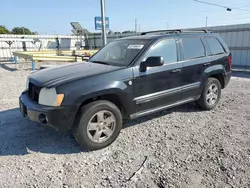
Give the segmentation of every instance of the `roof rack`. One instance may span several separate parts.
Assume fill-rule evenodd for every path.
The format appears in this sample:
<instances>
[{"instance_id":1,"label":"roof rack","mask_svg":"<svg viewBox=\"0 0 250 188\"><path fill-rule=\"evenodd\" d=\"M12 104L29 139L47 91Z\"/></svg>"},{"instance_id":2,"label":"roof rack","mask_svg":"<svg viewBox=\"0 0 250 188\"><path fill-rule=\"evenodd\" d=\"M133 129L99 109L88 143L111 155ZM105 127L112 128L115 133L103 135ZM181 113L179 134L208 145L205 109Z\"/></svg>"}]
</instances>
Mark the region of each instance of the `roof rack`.
<instances>
[{"instance_id":1,"label":"roof rack","mask_svg":"<svg viewBox=\"0 0 250 188\"><path fill-rule=\"evenodd\" d=\"M184 30L178 29L176 30L158 30L154 31L142 32L141 35L145 35L151 33L180 33L191 32L189 33L194 32L199 32L210 33L213 31L205 30L206 29L202 30L191 30L193 29L189 30Z\"/></svg>"}]
</instances>

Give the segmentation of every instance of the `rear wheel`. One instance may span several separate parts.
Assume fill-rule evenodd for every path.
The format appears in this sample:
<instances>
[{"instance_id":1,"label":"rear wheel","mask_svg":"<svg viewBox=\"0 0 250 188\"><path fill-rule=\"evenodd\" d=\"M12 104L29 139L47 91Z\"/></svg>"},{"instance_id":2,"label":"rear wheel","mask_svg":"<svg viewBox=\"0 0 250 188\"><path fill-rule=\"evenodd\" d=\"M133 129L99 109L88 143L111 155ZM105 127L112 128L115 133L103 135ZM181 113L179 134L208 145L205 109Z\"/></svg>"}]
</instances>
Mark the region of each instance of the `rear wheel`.
<instances>
[{"instance_id":1,"label":"rear wheel","mask_svg":"<svg viewBox=\"0 0 250 188\"><path fill-rule=\"evenodd\" d=\"M112 103L108 101L97 101L90 103L85 106L81 109L76 121L76 126L74 130L74 135L78 143L89 150L95 150L103 148L111 144L117 137L122 127L122 116L120 111L117 106Z\"/></svg>"},{"instance_id":2,"label":"rear wheel","mask_svg":"<svg viewBox=\"0 0 250 188\"><path fill-rule=\"evenodd\" d=\"M205 86L205 87L199 100L197 101L196 102L199 107L204 110L210 110L214 108L215 108L219 101L221 96L221 85L219 81L215 78L209 78L206 83Z\"/></svg>"}]
</instances>

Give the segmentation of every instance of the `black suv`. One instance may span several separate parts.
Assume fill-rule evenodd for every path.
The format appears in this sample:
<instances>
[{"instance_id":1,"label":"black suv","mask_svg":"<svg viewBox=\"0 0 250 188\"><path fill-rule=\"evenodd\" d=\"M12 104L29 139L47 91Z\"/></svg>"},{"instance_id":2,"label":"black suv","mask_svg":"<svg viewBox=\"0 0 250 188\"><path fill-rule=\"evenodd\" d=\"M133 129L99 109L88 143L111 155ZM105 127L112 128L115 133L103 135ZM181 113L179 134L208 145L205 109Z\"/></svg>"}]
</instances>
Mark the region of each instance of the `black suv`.
<instances>
[{"instance_id":1,"label":"black suv","mask_svg":"<svg viewBox=\"0 0 250 188\"><path fill-rule=\"evenodd\" d=\"M20 110L24 116L28 116L30 120L51 126L58 130L65 131L72 130L76 139L81 145L90 150L100 149L109 145L116 139L122 127L123 119L132 119L153 113L162 110L193 101L202 109L207 110L213 109L217 104L221 96L221 90L227 86L231 77L232 56L227 46L219 36L208 31L165 30L143 33L139 36L123 38L112 42L103 47L86 62L78 63L40 70L30 75L27 80L26 90L20 95Z\"/></svg>"}]
</instances>

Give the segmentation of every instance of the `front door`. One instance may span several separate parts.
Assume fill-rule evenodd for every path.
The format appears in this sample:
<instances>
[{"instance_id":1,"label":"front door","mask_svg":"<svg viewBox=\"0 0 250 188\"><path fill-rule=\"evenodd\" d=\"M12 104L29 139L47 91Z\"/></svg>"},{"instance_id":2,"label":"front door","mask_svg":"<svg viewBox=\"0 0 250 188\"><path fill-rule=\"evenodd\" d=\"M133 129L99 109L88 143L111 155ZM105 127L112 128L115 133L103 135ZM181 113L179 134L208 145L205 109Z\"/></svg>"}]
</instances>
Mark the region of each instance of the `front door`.
<instances>
[{"instance_id":1,"label":"front door","mask_svg":"<svg viewBox=\"0 0 250 188\"><path fill-rule=\"evenodd\" d=\"M134 67L134 92L135 96L134 101L137 112L142 112L159 108L172 104L181 100L182 82L182 63L178 62L179 57L177 47L177 39L164 39L155 44L145 55L144 60L148 57L153 56L162 56L164 60L164 65L157 67L148 67L146 72L140 72L139 67Z\"/></svg>"}]
</instances>

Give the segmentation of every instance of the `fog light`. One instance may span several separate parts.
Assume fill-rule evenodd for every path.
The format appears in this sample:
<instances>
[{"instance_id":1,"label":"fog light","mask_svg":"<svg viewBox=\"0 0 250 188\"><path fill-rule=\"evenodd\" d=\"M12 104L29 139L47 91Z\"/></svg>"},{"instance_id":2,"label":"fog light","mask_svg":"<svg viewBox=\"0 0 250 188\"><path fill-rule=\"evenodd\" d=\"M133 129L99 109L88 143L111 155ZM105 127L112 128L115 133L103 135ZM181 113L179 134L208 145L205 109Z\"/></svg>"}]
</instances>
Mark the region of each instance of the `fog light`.
<instances>
[{"instance_id":1,"label":"fog light","mask_svg":"<svg viewBox=\"0 0 250 188\"><path fill-rule=\"evenodd\" d=\"M44 114L40 114L38 118L39 118L39 121L43 124L47 124L48 122L47 118Z\"/></svg>"}]
</instances>

